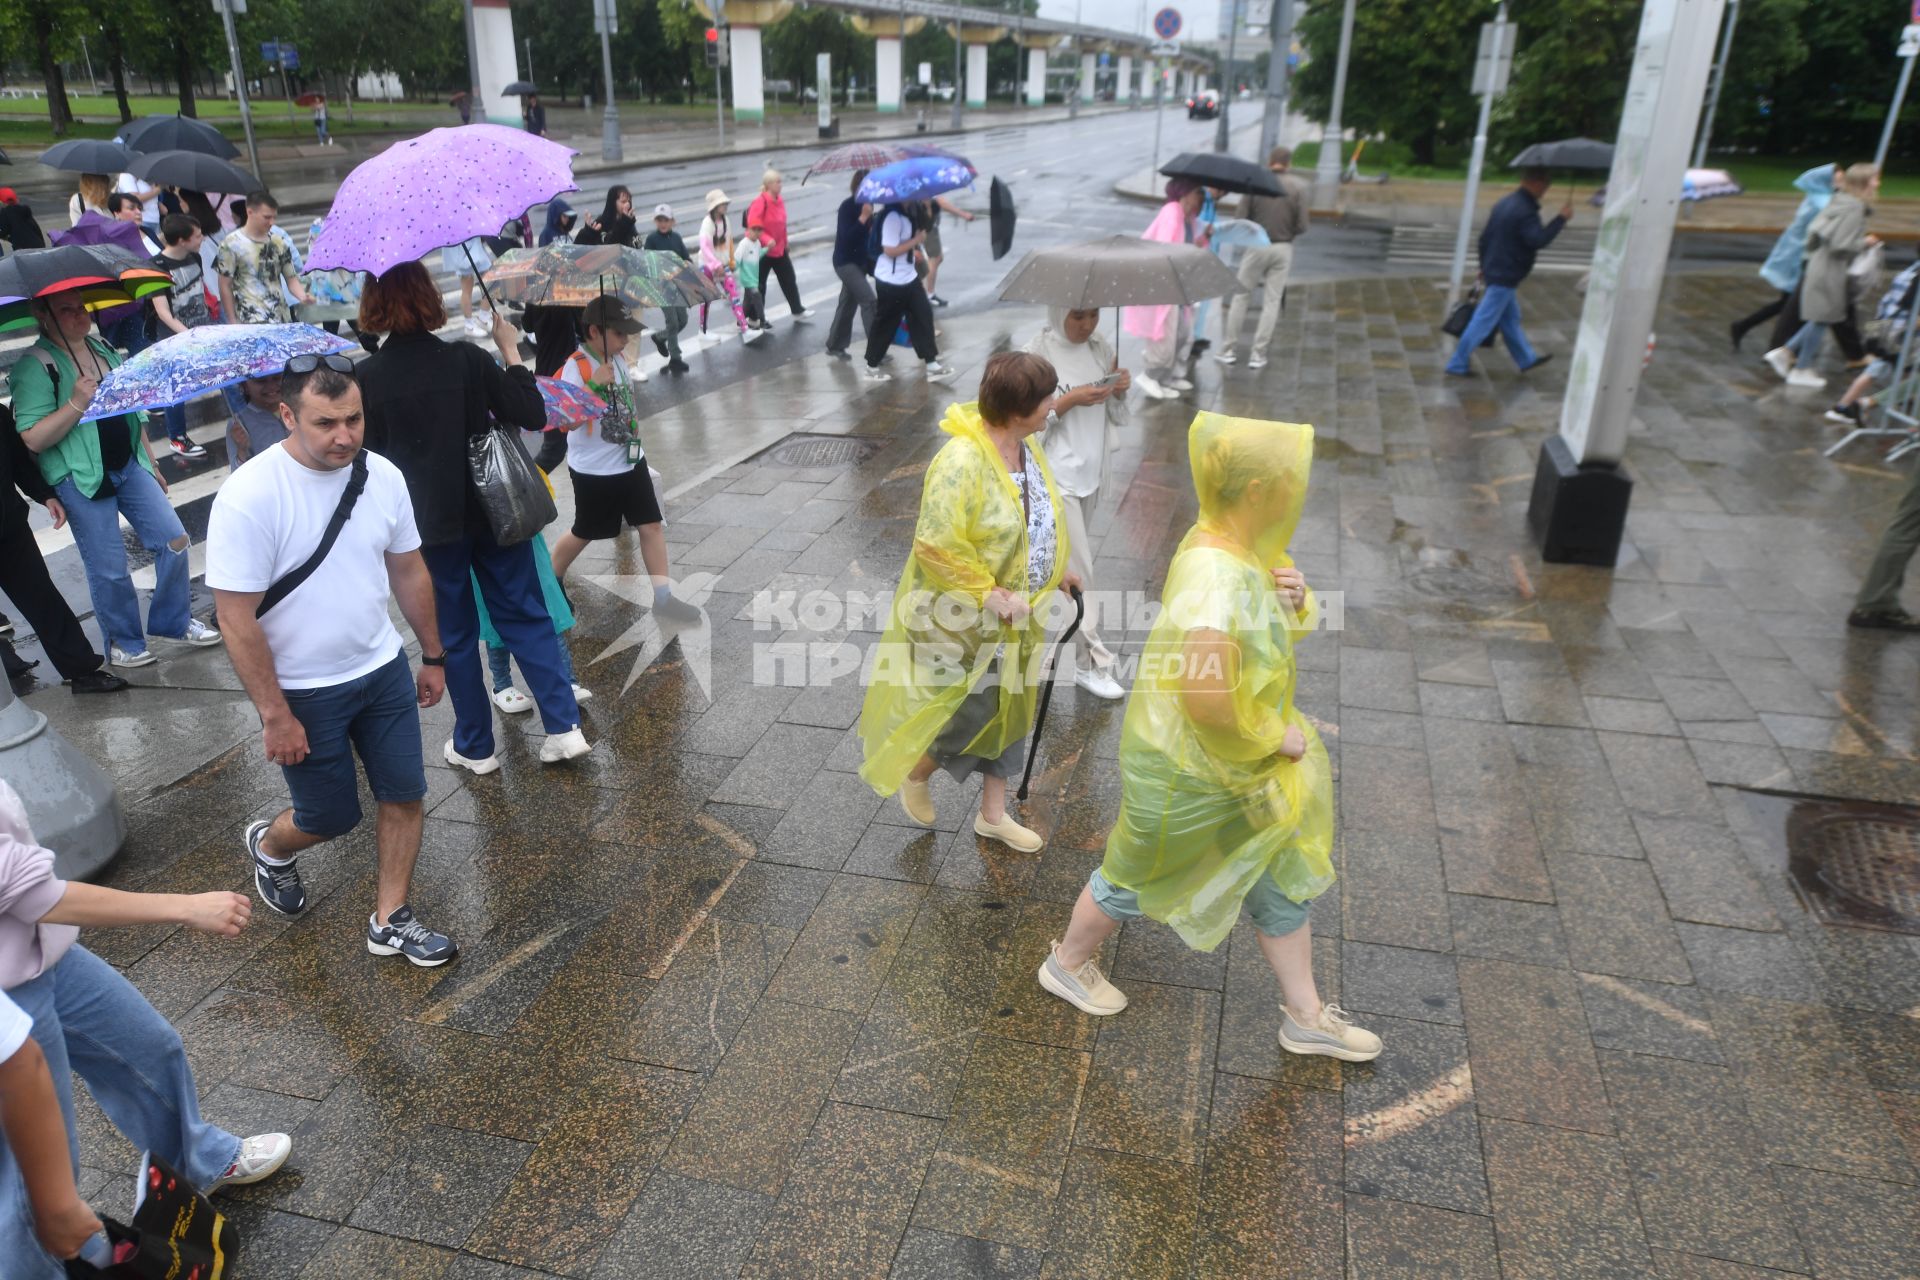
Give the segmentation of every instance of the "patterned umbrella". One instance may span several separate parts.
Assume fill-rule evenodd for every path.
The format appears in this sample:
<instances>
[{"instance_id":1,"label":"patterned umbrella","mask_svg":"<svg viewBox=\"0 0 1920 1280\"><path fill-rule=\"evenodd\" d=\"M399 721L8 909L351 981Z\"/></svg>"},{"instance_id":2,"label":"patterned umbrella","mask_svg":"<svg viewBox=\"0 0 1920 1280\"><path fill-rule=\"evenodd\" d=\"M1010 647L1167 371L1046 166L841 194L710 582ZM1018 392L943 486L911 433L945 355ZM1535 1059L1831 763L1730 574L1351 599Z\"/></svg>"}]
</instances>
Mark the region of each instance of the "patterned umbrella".
<instances>
[{"instance_id":1,"label":"patterned umbrella","mask_svg":"<svg viewBox=\"0 0 1920 1280\"><path fill-rule=\"evenodd\" d=\"M115 245L68 244L52 248L21 250L0 260L0 333L30 328L36 324L30 310L31 300L77 289L90 311L99 311L125 305L171 286L171 277Z\"/></svg>"},{"instance_id":2,"label":"patterned umbrella","mask_svg":"<svg viewBox=\"0 0 1920 1280\"><path fill-rule=\"evenodd\" d=\"M863 181L856 196L863 202L885 204L924 199L972 185L975 173L971 165L957 158L942 156L924 156L898 161L871 171Z\"/></svg>"},{"instance_id":3,"label":"patterned umbrella","mask_svg":"<svg viewBox=\"0 0 1920 1280\"><path fill-rule=\"evenodd\" d=\"M574 424L595 421L608 409L606 403L590 390L566 382L558 378L542 376L535 379L547 409L546 430L564 430Z\"/></svg>"},{"instance_id":4,"label":"patterned umbrella","mask_svg":"<svg viewBox=\"0 0 1920 1280\"><path fill-rule=\"evenodd\" d=\"M355 168L340 186L307 265L312 269L350 268L379 274L402 262L415 261L437 248L458 244L474 236L496 234L504 222L561 193L578 190L571 173L572 149L519 130L490 124L438 128L395 144Z\"/></svg>"},{"instance_id":5,"label":"patterned umbrella","mask_svg":"<svg viewBox=\"0 0 1920 1280\"><path fill-rule=\"evenodd\" d=\"M556 242L534 249L515 249L503 254L483 277L498 301L524 306L583 307L601 294L613 295L630 307L688 307L725 298L719 285L677 254L611 245L580 245Z\"/></svg>"},{"instance_id":6,"label":"patterned umbrella","mask_svg":"<svg viewBox=\"0 0 1920 1280\"><path fill-rule=\"evenodd\" d=\"M802 185L815 173L846 172L877 169L902 160L929 157L944 157L960 161L977 175L977 170L964 157L927 144L875 142L853 142L832 150L811 166L802 180Z\"/></svg>"},{"instance_id":7,"label":"patterned umbrella","mask_svg":"<svg viewBox=\"0 0 1920 1280\"><path fill-rule=\"evenodd\" d=\"M352 351L354 344L309 324L224 324L196 327L160 340L111 371L101 383L81 420L90 420L181 403L201 393L281 371L288 359L298 354L328 354Z\"/></svg>"}]
</instances>

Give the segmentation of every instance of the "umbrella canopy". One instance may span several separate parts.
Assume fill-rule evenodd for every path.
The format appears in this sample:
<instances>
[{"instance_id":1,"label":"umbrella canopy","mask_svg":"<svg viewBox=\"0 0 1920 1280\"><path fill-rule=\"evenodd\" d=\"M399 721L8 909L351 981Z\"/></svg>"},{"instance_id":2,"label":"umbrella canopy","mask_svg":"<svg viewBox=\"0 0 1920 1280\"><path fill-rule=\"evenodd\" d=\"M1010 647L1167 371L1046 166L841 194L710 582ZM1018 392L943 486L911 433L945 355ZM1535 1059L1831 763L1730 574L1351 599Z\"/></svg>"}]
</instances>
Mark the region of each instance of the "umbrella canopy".
<instances>
[{"instance_id":1,"label":"umbrella canopy","mask_svg":"<svg viewBox=\"0 0 1920 1280\"><path fill-rule=\"evenodd\" d=\"M125 304L171 286L170 276L148 265L144 257L129 254L115 245L91 246L71 243L52 248L22 250L0 259L0 333L29 328L36 324L30 310L31 300L77 289L90 310L96 311Z\"/></svg>"},{"instance_id":2,"label":"umbrella canopy","mask_svg":"<svg viewBox=\"0 0 1920 1280\"><path fill-rule=\"evenodd\" d=\"M82 417L82 421L179 404L201 393L234 385L247 379L280 372L290 357L303 354L330 354L352 351L354 344L310 324L222 324L201 326L163 339L122 363L102 380Z\"/></svg>"},{"instance_id":3,"label":"umbrella canopy","mask_svg":"<svg viewBox=\"0 0 1920 1280\"><path fill-rule=\"evenodd\" d=\"M504 87L500 92L505 96L521 96L537 94L537 88L529 81L515 81Z\"/></svg>"},{"instance_id":4,"label":"umbrella canopy","mask_svg":"<svg viewBox=\"0 0 1920 1280\"><path fill-rule=\"evenodd\" d=\"M989 217L992 258L997 261L1010 252L1017 220L1017 211L1009 188L997 175L990 182Z\"/></svg>"},{"instance_id":5,"label":"umbrella canopy","mask_svg":"<svg viewBox=\"0 0 1920 1280\"><path fill-rule=\"evenodd\" d=\"M719 285L677 254L615 245L579 245L557 241L541 248L512 250L502 255L483 277L497 301L522 306L583 307L602 294L617 297L629 307L686 307L724 299Z\"/></svg>"},{"instance_id":6,"label":"umbrella canopy","mask_svg":"<svg viewBox=\"0 0 1920 1280\"><path fill-rule=\"evenodd\" d=\"M960 161L977 175L977 169L966 158L940 148L925 144L888 142L854 142L835 148L813 164L803 178L802 185L814 174L878 169L903 160L931 157L943 157Z\"/></svg>"},{"instance_id":7,"label":"umbrella canopy","mask_svg":"<svg viewBox=\"0 0 1920 1280\"><path fill-rule=\"evenodd\" d=\"M1596 170L1611 169L1614 149L1611 144L1588 138L1573 138L1532 144L1516 155L1510 163L1510 168L1524 168L1533 167Z\"/></svg>"},{"instance_id":8,"label":"umbrella canopy","mask_svg":"<svg viewBox=\"0 0 1920 1280\"><path fill-rule=\"evenodd\" d=\"M223 159L204 152L184 149L136 153L130 160L129 172L154 184L179 187L199 192L243 192L255 190L260 184L254 176Z\"/></svg>"},{"instance_id":9,"label":"umbrella canopy","mask_svg":"<svg viewBox=\"0 0 1920 1280\"><path fill-rule=\"evenodd\" d=\"M301 107L312 108L326 101L325 94L316 92L308 92L294 98L294 104Z\"/></svg>"},{"instance_id":10,"label":"umbrella canopy","mask_svg":"<svg viewBox=\"0 0 1920 1280\"><path fill-rule=\"evenodd\" d=\"M562 193L578 190L571 173L572 149L516 129L487 124L437 128L395 144L356 167L341 184L306 264L312 269L346 268L381 273L400 263L418 260L432 250L462 242L474 236L496 234L504 222Z\"/></svg>"},{"instance_id":11,"label":"umbrella canopy","mask_svg":"<svg viewBox=\"0 0 1920 1280\"><path fill-rule=\"evenodd\" d=\"M555 377L542 376L535 379L546 407L546 430L564 430L576 424L596 421L609 407L602 399L587 388L573 385Z\"/></svg>"},{"instance_id":12,"label":"umbrella canopy","mask_svg":"<svg viewBox=\"0 0 1920 1280\"><path fill-rule=\"evenodd\" d=\"M1174 245L1117 234L1106 239L1031 252L1010 272L1001 289L1000 300L1048 304L1079 309L1129 306L1184 305L1245 291L1232 272L1211 253L1194 245Z\"/></svg>"},{"instance_id":13,"label":"umbrella canopy","mask_svg":"<svg viewBox=\"0 0 1920 1280\"><path fill-rule=\"evenodd\" d=\"M1728 171L1716 169L1688 169L1684 174L1682 188L1682 200L1699 201L1725 196L1742 194L1744 189Z\"/></svg>"},{"instance_id":14,"label":"umbrella canopy","mask_svg":"<svg viewBox=\"0 0 1920 1280\"><path fill-rule=\"evenodd\" d=\"M11 164L12 162L3 150L0 150L0 164Z\"/></svg>"},{"instance_id":15,"label":"umbrella canopy","mask_svg":"<svg viewBox=\"0 0 1920 1280\"><path fill-rule=\"evenodd\" d=\"M90 209L71 228L49 232L51 243L55 246L69 245L88 246L111 245L123 250L142 265L146 265L150 253L142 236L139 224L106 217Z\"/></svg>"},{"instance_id":16,"label":"umbrella canopy","mask_svg":"<svg viewBox=\"0 0 1920 1280\"><path fill-rule=\"evenodd\" d=\"M111 174L126 171L130 159L128 150L118 143L95 139L72 139L54 145L41 154L40 163L51 168L77 172Z\"/></svg>"},{"instance_id":17,"label":"umbrella canopy","mask_svg":"<svg viewBox=\"0 0 1920 1280\"><path fill-rule=\"evenodd\" d=\"M233 159L240 154L238 148L214 127L198 119L175 114L147 116L126 126L119 135L119 140L131 151L152 152L178 150L195 151L222 159Z\"/></svg>"},{"instance_id":18,"label":"umbrella canopy","mask_svg":"<svg viewBox=\"0 0 1920 1280\"><path fill-rule=\"evenodd\" d=\"M889 164L868 173L855 196L863 202L886 204L924 199L972 185L976 171L964 160L943 155L914 157Z\"/></svg>"},{"instance_id":19,"label":"umbrella canopy","mask_svg":"<svg viewBox=\"0 0 1920 1280\"><path fill-rule=\"evenodd\" d=\"M1269 169L1232 155L1208 152L1204 153L1180 153L1158 170L1162 175L1190 179L1204 186L1231 193L1279 196L1283 192L1276 175Z\"/></svg>"}]
</instances>

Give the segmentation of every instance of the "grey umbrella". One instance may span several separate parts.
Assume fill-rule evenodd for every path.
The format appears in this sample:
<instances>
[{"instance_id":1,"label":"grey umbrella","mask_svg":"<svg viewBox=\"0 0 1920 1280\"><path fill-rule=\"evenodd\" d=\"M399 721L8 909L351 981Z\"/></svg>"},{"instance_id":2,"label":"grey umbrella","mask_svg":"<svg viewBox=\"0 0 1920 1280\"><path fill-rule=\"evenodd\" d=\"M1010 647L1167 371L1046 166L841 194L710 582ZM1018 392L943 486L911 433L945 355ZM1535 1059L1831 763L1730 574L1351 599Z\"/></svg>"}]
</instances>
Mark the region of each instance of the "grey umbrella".
<instances>
[{"instance_id":1,"label":"grey umbrella","mask_svg":"<svg viewBox=\"0 0 1920 1280\"><path fill-rule=\"evenodd\" d=\"M500 91L503 96L524 96L537 94L537 88L529 81L516 81L507 85Z\"/></svg>"},{"instance_id":2,"label":"grey umbrella","mask_svg":"<svg viewBox=\"0 0 1920 1280\"><path fill-rule=\"evenodd\" d=\"M1532 167L1601 170L1611 169L1614 148L1611 144L1583 137L1531 144L1515 156L1509 166L1513 168Z\"/></svg>"},{"instance_id":3,"label":"grey umbrella","mask_svg":"<svg viewBox=\"0 0 1920 1280\"><path fill-rule=\"evenodd\" d=\"M41 154L40 163L50 168L86 173L114 174L126 171L130 155L120 144L96 139L73 139L53 145Z\"/></svg>"},{"instance_id":4,"label":"grey umbrella","mask_svg":"<svg viewBox=\"0 0 1920 1280\"><path fill-rule=\"evenodd\" d=\"M1078 309L1131 306L1188 305L1245 291L1232 272L1212 254L1194 245L1175 245L1116 234L1106 239L1033 251L1024 257L1003 282L1000 301L1040 303Z\"/></svg>"},{"instance_id":5,"label":"grey umbrella","mask_svg":"<svg viewBox=\"0 0 1920 1280\"><path fill-rule=\"evenodd\" d=\"M138 177L161 186L175 186L199 192L246 192L255 190L260 184L254 176L222 159L202 152L187 150L171 150L133 155L128 171Z\"/></svg>"}]
</instances>

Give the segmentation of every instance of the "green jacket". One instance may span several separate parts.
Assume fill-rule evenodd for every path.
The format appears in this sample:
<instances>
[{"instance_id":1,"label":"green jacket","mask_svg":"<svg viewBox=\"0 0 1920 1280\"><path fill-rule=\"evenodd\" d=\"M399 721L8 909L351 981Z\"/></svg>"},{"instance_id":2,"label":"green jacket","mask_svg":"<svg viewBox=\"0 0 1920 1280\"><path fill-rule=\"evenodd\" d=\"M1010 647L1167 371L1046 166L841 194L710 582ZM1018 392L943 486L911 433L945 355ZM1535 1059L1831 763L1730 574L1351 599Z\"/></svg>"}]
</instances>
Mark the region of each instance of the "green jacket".
<instances>
[{"instance_id":1,"label":"green jacket","mask_svg":"<svg viewBox=\"0 0 1920 1280\"><path fill-rule=\"evenodd\" d=\"M78 370L63 349L43 335L13 367L9 376L17 429L23 433L60 408L71 396ZM50 486L70 478L85 497L94 497L104 478L98 433L81 422L52 447L36 455L39 467ZM155 468L142 443L146 414L137 412L125 415L131 435L132 456L151 473ZM91 333L86 340L109 370L122 362L118 351ZM58 376L51 379L37 352L50 353Z\"/></svg>"}]
</instances>

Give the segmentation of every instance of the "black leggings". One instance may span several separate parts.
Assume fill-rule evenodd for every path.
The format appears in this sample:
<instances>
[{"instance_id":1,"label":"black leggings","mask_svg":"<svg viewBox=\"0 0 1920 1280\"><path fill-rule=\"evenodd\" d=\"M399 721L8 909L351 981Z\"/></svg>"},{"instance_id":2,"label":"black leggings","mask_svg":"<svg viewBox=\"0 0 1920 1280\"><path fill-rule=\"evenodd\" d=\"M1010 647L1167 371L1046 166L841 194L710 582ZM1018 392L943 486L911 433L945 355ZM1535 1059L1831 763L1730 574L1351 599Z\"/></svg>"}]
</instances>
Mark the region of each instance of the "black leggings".
<instances>
[{"instance_id":1,"label":"black leggings","mask_svg":"<svg viewBox=\"0 0 1920 1280\"><path fill-rule=\"evenodd\" d=\"M873 324L868 334L866 360L869 368L878 368L894 337L900 322L904 317L915 353L925 362L937 361L938 351L933 332L934 324L931 306L924 288L918 281L901 284L891 284L875 279L876 305Z\"/></svg>"},{"instance_id":2,"label":"black leggings","mask_svg":"<svg viewBox=\"0 0 1920 1280\"><path fill-rule=\"evenodd\" d=\"M784 253L776 256L771 254L763 256L761 287L764 309L764 296L770 292L766 277L769 273L779 282L780 288L792 314L798 315L804 312L791 257Z\"/></svg>"},{"instance_id":3,"label":"black leggings","mask_svg":"<svg viewBox=\"0 0 1920 1280\"><path fill-rule=\"evenodd\" d=\"M1773 300L1733 323L1732 327L1743 335L1747 332L1763 323L1776 317L1786 308L1793 296L1790 292L1780 292Z\"/></svg>"}]
</instances>

